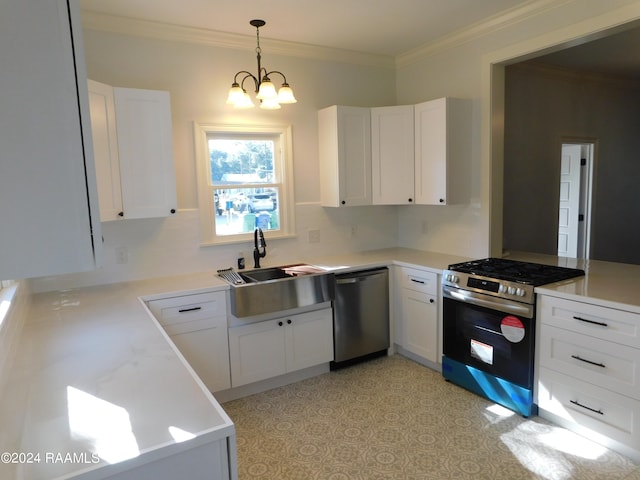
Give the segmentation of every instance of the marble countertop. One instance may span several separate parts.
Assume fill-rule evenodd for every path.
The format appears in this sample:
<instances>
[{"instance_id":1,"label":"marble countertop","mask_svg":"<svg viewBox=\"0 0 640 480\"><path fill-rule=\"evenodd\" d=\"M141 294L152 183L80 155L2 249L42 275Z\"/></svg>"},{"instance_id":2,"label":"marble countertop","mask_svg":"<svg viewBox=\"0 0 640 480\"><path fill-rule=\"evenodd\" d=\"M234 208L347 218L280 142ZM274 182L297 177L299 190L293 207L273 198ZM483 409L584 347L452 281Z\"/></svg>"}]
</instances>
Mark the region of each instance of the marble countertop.
<instances>
[{"instance_id":1,"label":"marble countertop","mask_svg":"<svg viewBox=\"0 0 640 480\"><path fill-rule=\"evenodd\" d=\"M550 295L578 301L594 303L605 307L621 309L640 314L640 265L634 265L592 260L575 259L538 254L516 252L508 256L514 259L573 268L583 269L585 273L584 277L537 287L534 291L539 294Z\"/></svg>"},{"instance_id":2,"label":"marble countertop","mask_svg":"<svg viewBox=\"0 0 640 480\"><path fill-rule=\"evenodd\" d=\"M440 273L450 264L471 260L466 257L402 248L390 248L378 250L353 253L339 254L332 256L324 256L320 258L315 258L306 259L308 263L339 273L393 264L404 266L417 266L436 273Z\"/></svg>"},{"instance_id":3,"label":"marble countertop","mask_svg":"<svg viewBox=\"0 0 640 480\"><path fill-rule=\"evenodd\" d=\"M103 478L118 471L188 448L195 442L203 443L235 435L233 423L179 354L162 329L145 308L141 299L149 300L187 293L200 293L230 288L211 271L202 273L35 294L28 319L24 326L19 350L0 400L0 451L40 455L40 463L0 463L0 478L34 480L57 478ZM585 278L536 288L536 292L585 301L585 297L602 305L640 312L640 266L576 260L533 254L513 253L514 259L586 269ZM394 264L422 268L438 274L450 264L470 260L463 257L399 248L304 259L308 263L337 273ZM45 455L75 455L76 462L45 462ZM194 438L189 442L180 443L183 438Z\"/></svg>"},{"instance_id":4,"label":"marble countertop","mask_svg":"<svg viewBox=\"0 0 640 480\"><path fill-rule=\"evenodd\" d=\"M31 463L0 463L0 478L30 480L57 478L103 478L121 469L129 468L159 456L189 448L179 439L196 436L197 441L206 442L234 434L234 426L230 419L175 349L162 329L145 308L141 299L150 300L176 295L229 289L228 284L209 272L33 294L28 320L23 328L20 346L0 402L0 451L39 456L40 461ZM370 252L354 253L304 261L337 272L396 264L417 265L438 273L450 263L465 260L461 257L396 248ZM75 461L53 462L70 454Z\"/></svg>"},{"instance_id":5,"label":"marble countertop","mask_svg":"<svg viewBox=\"0 0 640 480\"><path fill-rule=\"evenodd\" d=\"M152 297L185 291L211 291L228 287L210 273L123 283L33 295L29 318L23 328L20 346L2 393L0 413L0 451L23 455L14 462L0 461L0 478L32 480L59 478L104 478L115 473L194 446L236 435L232 421L177 352L156 321L148 314L139 297Z\"/></svg>"}]
</instances>

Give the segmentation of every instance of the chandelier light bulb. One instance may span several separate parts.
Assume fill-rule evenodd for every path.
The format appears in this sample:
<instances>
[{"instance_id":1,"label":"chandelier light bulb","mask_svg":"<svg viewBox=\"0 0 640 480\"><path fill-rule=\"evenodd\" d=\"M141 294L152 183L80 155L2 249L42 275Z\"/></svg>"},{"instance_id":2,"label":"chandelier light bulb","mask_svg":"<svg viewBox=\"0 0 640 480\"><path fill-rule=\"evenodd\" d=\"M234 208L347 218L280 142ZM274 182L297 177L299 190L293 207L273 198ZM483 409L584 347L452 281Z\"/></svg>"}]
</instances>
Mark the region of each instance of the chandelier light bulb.
<instances>
[{"instance_id":1,"label":"chandelier light bulb","mask_svg":"<svg viewBox=\"0 0 640 480\"><path fill-rule=\"evenodd\" d=\"M239 86L239 84L234 82L231 87L229 91L227 100L227 104L237 105L240 101L241 103L246 92Z\"/></svg>"},{"instance_id":2,"label":"chandelier light bulb","mask_svg":"<svg viewBox=\"0 0 640 480\"><path fill-rule=\"evenodd\" d=\"M277 98L277 95L275 87L268 77L265 77L261 83L260 82L259 90L256 96L257 99L264 100L269 99L273 99Z\"/></svg>"},{"instance_id":3,"label":"chandelier light bulb","mask_svg":"<svg viewBox=\"0 0 640 480\"><path fill-rule=\"evenodd\" d=\"M261 100L260 108L270 110L280 109L281 107L276 97L273 98L269 98Z\"/></svg>"},{"instance_id":4,"label":"chandelier light bulb","mask_svg":"<svg viewBox=\"0 0 640 480\"><path fill-rule=\"evenodd\" d=\"M290 104L298 102L294 96L293 91L287 83L284 83L278 91L277 99L280 104Z\"/></svg>"},{"instance_id":5,"label":"chandelier light bulb","mask_svg":"<svg viewBox=\"0 0 640 480\"><path fill-rule=\"evenodd\" d=\"M297 102L292 90L288 83L284 73L275 70L269 71L261 65L261 55L262 51L260 45L259 28L265 25L265 21L256 19L249 22L253 27L256 27L256 37L257 45L256 50L258 73L256 76L245 70L237 72L228 94L227 103L232 105L237 108L250 108L255 106L249 95L244 88L246 80L250 79L254 82L256 97L261 102L260 107L264 109L279 109L281 104L291 104ZM284 81L278 92L268 76L279 74Z\"/></svg>"}]
</instances>

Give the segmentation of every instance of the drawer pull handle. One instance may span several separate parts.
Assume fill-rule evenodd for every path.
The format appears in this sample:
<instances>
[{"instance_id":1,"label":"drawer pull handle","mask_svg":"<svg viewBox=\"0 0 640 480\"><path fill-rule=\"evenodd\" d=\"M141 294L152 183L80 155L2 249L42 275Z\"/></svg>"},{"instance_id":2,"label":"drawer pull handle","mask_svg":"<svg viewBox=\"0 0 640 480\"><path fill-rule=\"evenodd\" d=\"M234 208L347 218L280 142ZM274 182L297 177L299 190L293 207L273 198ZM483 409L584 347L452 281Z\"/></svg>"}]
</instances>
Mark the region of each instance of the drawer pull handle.
<instances>
[{"instance_id":1,"label":"drawer pull handle","mask_svg":"<svg viewBox=\"0 0 640 480\"><path fill-rule=\"evenodd\" d=\"M419 280L412 278L411 277L411 281L415 283L423 284L427 283L425 281Z\"/></svg>"},{"instance_id":2,"label":"drawer pull handle","mask_svg":"<svg viewBox=\"0 0 640 480\"><path fill-rule=\"evenodd\" d=\"M590 320L581 317L575 316L573 316L574 319L579 321L587 323L601 326L605 327L609 327L607 323Z\"/></svg>"},{"instance_id":3,"label":"drawer pull handle","mask_svg":"<svg viewBox=\"0 0 640 480\"><path fill-rule=\"evenodd\" d=\"M194 307L190 308L182 309L178 310L179 313L183 313L200 310L203 308L201 307Z\"/></svg>"},{"instance_id":4,"label":"drawer pull handle","mask_svg":"<svg viewBox=\"0 0 640 480\"><path fill-rule=\"evenodd\" d=\"M588 360L580 357L581 356L575 355L571 355L571 358L578 360L582 362L586 363L603 368L607 368L606 367L603 363L599 363Z\"/></svg>"},{"instance_id":5,"label":"drawer pull handle","mask_svg":"<svg viewBox=\"0 0 640 480\"><path fill-rule=\"evenodd\" d=\"M590 407L584 405L574 400L570 400L570 404L571 403L582 408L601 415L604 415L604 411L603 413L600 409L597 410Z\"/></svg>"}]
</instances>

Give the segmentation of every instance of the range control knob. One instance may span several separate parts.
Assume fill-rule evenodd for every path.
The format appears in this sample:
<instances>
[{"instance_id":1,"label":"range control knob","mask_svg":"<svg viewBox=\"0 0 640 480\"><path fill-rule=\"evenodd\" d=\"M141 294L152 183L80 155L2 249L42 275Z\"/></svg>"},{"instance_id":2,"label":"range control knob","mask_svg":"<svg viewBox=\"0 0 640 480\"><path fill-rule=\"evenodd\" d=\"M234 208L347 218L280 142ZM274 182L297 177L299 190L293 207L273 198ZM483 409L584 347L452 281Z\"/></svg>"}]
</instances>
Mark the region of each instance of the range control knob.
<instances>
[{"instance_id":1,"label":"range control knob","mask_svg":"<svg viewBox=\"0 0 640 480\"><path fill-rule=\"evenodd\" d=\"M457 275L451 274L447 274L446 279L449 282L453 283L457 283L459 282L459 278Z\"/></svg>"},{"instance_id":2,"label":"range control knob","mask_svg":"<svg viewBox=\"0 0 640 480\"><path fill-rule=\"evenodd\" d=\"M503 284L499 284L498 292L501 293L505 293L507 291L507 287Z\"/></svg>"},{"instance_id":3,"label":"range control knob","mask_svg":"<svg viewBox=\"0 0 640 480\"><path fill-rule=\"evenodd\" d=\"M525 296L525 290L520 288L517 288L516 291L516 295L521 297Z\"/></svg>"},{"instance_id":4,"label":"range control knob","mask_svg":"<svg viewBox=\"0 0 640 480\"><path fill-rule=\"evenodd\" d=\"M513 295L514 295L516 291L515 287L508 287L507 292L508 294Z\"/></svg>"}]
</instances>

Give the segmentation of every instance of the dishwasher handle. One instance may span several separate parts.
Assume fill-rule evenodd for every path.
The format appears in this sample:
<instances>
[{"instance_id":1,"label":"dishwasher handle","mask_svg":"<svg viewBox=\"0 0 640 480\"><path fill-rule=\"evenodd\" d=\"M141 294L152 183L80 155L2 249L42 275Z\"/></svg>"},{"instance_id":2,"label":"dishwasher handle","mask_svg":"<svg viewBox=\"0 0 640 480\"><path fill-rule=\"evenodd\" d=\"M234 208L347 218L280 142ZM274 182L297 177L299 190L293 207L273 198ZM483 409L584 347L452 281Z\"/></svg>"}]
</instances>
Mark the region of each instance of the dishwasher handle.
<instances>
[{"instance_id":1,"label":"dishwasher handle","mask_svg":"<svg viewBox=\"0 0 640 480\"><path fill-rule=\"evenodd\" d=\"M366 270L368 271L355 272L352 274L346 274L335 277L335 281L337 285L344 284L353 284L364 281L371 277L376 277L382 275L387 275L388 270L386 269Z\"/></svg>"},{"instance_id":2,"label":"dishwasher handle","mask_svg":"<svg viewBox=\"0 0 640 480\"><path fill-rule=\"evenodd\" d=\"M336 279L336 284L354 284L360 281L362 279L358 277L345 277L347 278L342 278Z\"/></svg>"}]
</instances>

